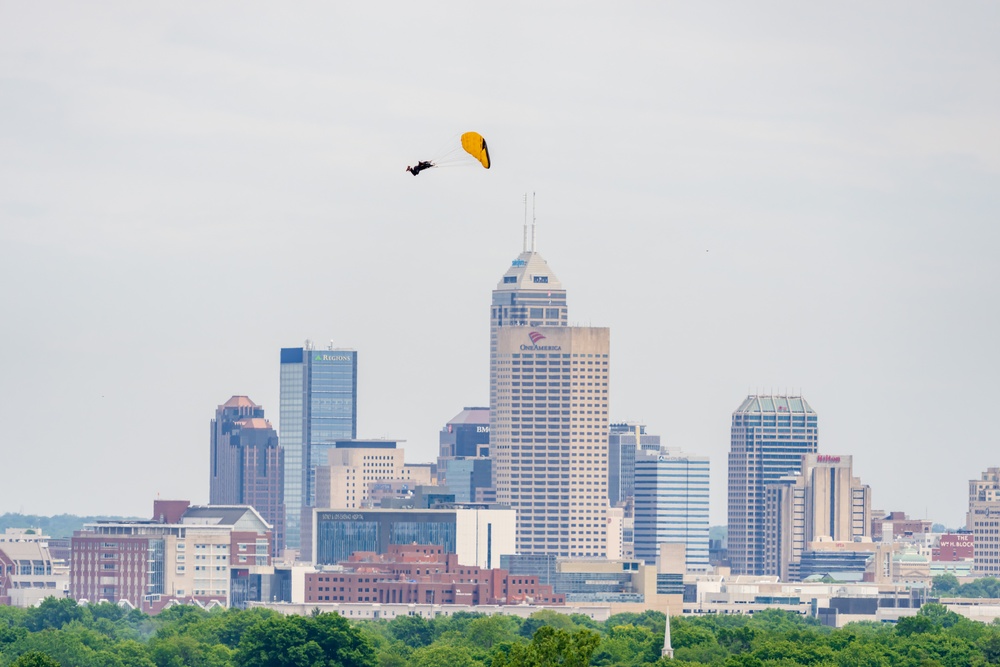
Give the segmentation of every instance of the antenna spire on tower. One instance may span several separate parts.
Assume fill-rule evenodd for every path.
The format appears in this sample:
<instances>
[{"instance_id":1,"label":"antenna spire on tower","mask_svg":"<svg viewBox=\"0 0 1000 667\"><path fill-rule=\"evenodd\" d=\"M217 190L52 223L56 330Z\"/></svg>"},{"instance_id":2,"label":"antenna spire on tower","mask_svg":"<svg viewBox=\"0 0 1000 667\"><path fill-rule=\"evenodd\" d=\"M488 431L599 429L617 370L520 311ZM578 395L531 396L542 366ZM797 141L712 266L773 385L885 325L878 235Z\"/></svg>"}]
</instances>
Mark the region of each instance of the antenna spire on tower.
<instances>
[{"instance_id":1,"label":"antenna spire on tower","mask_svg":"<svg viewBox=\"0 0 1000 667\"><path fill-rule=\"evenodd\" d=\"M528 225L527 210L527 193L525 193L523 198L524 202L524 210L523 233L522 252L527 252Z\"/></svg>"},{"instance_id":2,"label":"antenna spire on tower","mask_svg":"<svg viewBox=\"0 0 1000 667\"><path fill-rule=\"evenodd\" d=\"M535 241L536 227L535 204L535 194L533 191L532 196L532 223L531 230L532 228L531 241L531 252L535 252Z\"/></svg>"}]
</instances>

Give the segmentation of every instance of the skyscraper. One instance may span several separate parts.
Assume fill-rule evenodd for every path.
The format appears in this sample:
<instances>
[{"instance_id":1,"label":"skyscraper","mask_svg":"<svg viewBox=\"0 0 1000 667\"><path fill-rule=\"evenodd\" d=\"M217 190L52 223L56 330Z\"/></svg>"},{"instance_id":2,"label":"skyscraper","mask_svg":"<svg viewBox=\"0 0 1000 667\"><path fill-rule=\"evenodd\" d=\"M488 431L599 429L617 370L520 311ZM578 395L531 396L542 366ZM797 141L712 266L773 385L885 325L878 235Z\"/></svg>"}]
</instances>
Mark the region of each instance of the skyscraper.
<instances>
[{"instance_id":1,"label":"skyscraper","mask_svg":"<svg viewBox=\"0 0 1000 667\"><path fill-rule=\"evenodd\" d=\"M491 315L490 411L490 451L497 502L515 508L518 517L517 546L518 553L605 557L607 553L607 491L608 393L610 330L603 328L569 327L565 291L542 257L531 247L516 258L493 292Z\"/></svg>"},{"instance_id":2,"label":"skyscraper","mask_svg":"<svg viewBox=\"0 0 1000 667\"><path fill-rule=\"evenodd\" d=\"M662 443L659 435L647 434L645 425L629 423L610 424L609 445L609 502L611 506L627 503L629 499L634 496L635 482L635 464L638 453L643 450L658 454Z\"/></svg>"},{"instance_id":3,"label":"skyscraper","mask_svg":"<svg viewBox=\"0 0 1000 667\"><path fill-rule=\"evenodd\" d=\"M762 575L764 571L765 527L765 486L787 475L800 473L803 454L816 454L818 445L817 415L801 396L777 396L749 395L732 415L731 444L728 473L728 552L734 574Z\"/></svg>"},{"instance_id":4,"label":"skyscraper","mask_svg":"<svg viewBox=\"0 0 1000 667\"><path fill-rule=\"evenodd\" d=\"M811 454L802 456L801 473L786 476L765 487L765 539L764 574L778 576L782 581L799 580L798 567L804 554L810 549L810 543L824 538L834 542L853 542L870 536L871 504L870 488L853 475L852 456Z\"/></svg>"},{"instance_id":5,"label":"skyscraper","mask_svg":"<svg viewBox=\"0 0 1000 667\"><path fill-rule=\"evenodd\" d=\"M974 535L974 573L978 576L1000 576L1000 540L997 536L1000 531L1000 468L991 467L982 473L980 479L969 481L969 500L967 518L967 529Z\"/></svg>"},{"instance_id":6,"label":"skyscraper","mask_svg":"<svg viewBox=\"0 0 1000 667\"><path fill-rule=\"evenodd\" d=\"M495 363L497 380L491 414L491 446L497 502L517 509L517 547L519 554L549 554L572 557L607 557L607 490L608 392L610 331L606 328L575 327L504 327L498 331Z\"/></svg>"},{"instance_id":7,"label":"skyscraper","mask_svg":"<svg viewBox=\"0 0 1000 667\"><path fill-rule=\"evenodd\" d=\"M656 562L660 543L685 544L685 563L687 571L706 571L709 567L709 458L702 456L693 456L665 448L659 452L640 451L635 460L635 511L634 524L635 556L651 564Z\"/></svg>"},{"instance_id":8,"label":"skyscraper","mask_svg":"<svg viewBox=\"0 0 1000 667\"><path fill-rule=\"evenodd\" d=\"M279 434L285 462L284 487L286 513L285 542L289 548L298 549L301 545L302 511L314 506L316 466L326 464L326 452L334 447L337 440L355 439L357 435L357 354L355 350L330 348L317 351L308 340L303 348L281 348Z\"/></svg>"},{"instance_id":9,"label":"skyscraper","mask_svg":"<svg viewBox=\"0 0 1000 667\"><path fill-rule=\"evenodd\" d=\"M279 554L283 544L285 515L284 502L283 456L278 435L264 415L264 409L245 396L233 396L225 403L219 406L212 421L211 450L210 501L211 505L249 505L255 508L265 520L272 525L273 539L273 555Z\"/></svg>"}]
</instances>

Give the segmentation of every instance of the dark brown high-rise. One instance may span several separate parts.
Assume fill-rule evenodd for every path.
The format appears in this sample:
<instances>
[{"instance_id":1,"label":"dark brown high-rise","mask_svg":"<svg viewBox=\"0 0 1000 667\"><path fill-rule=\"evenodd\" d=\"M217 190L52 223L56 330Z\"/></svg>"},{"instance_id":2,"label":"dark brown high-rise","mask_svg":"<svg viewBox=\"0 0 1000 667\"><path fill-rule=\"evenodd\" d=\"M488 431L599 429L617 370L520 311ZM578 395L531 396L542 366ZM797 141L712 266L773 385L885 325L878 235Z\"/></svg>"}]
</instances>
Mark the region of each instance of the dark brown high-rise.
<instances>
[{"instance_id":1,"label":"dark brown high-rise","mask_svg":"<svg viewBox=\"0 0 1000 667\"><path fill-rule=\"evenodd\" d=\"M278 435L264 415L264 409L245 396L233 396L225 403L219 406L212 422L210 500L211 505L249 505L255 508L265 520L273 526L273 555L278 555L284 543L283 453L279 445Z\"/></svg>"}]
</instances>

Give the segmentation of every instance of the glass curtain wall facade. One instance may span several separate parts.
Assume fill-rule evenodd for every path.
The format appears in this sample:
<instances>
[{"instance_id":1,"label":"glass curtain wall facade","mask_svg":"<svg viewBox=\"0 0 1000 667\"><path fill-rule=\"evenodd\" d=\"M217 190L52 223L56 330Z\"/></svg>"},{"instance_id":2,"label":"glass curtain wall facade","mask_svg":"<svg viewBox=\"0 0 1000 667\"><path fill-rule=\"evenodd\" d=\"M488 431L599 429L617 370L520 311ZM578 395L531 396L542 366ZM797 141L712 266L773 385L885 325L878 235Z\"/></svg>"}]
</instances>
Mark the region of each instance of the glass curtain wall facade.
<instances>
[{"instance_id":1,"label":"glass curtain wall facade","mask_svg":"<svg viewBox=\"0 0 1000 667\"><path fill-rule=\"evenodd\" d=\"M627 503L628 499L634 496L635 480L635 462L638 451L659 452L661 444L659 435L647 434L645 425L629 423L610 424L608 462L609 478L608 497L611 506Z\"/></svg>"},{"instance_id":2,"label":"glass curtain wall facade","mask_svg":"<svg viewBox=\"0 0 1000 667\"><path fill-rule=\"evenodd\" d=\"M327 452L334 447L337 440L355 439L357 435L357 353L353 350L336 349L316 350L309 343L303 348L285 348L281 349L279 439L284 456L285 544L290 549L301 549L302 510L313 506L315 499L315 467L326 464Z\"/></svg>"},{"instance_id":3,"label":"glass curtain wall facade","mask_svg":"<svg viewBox=\"0 0 1000 667\"><path fill-rule=\"evenodd\" d=\"M336 564L347 561L351 554L362 551L384 554L388 552L389 545L430 544L442 546L445 553L456 553L457 543L457 523L455 512L410 510L394 512L316 512L316 563L326 565Z\"/></svg>"},{"instance_id":4,"label":"glass curtain wall facade","mask_svg":"<svg viewBox=\"0 0 1000 667\"><path fill-rule=\"evenodd\" d=\"M656 564L660 543L684 544L686 548L686 570L691 571L709 570L709 458L665 451L657 454L641 452L635 461L635 523L634 527L635 555L649 564Z\"/></svg>"},{"instance_id":5,"label":"glass curtain wall facade","mask_svg":"<svg viewBox=\"0 0 1000 667\"><path fill-rule=\"evenodd\" d=\"M728 477L728 552L733 574L763 575L765 570L765 486L777 482L787 475L798 474L801 470L803 455L816 453L818 446L817 414L801 396L751 395L746 398L732 416Z\"/></svg>"}]
</instances>

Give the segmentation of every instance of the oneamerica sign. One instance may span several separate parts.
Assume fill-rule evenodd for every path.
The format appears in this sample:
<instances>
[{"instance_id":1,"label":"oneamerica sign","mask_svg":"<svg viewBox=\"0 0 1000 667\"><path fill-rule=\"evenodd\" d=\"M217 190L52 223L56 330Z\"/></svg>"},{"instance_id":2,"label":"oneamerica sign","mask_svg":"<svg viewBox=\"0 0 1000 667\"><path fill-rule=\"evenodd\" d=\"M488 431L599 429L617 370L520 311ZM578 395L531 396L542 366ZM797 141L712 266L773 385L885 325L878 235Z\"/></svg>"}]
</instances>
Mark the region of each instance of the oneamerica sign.
<instances>
[{"instance_id":1,"label":"oneamerica sign","mask_svg":"<svg viewBox=\"0 0 1000 667\"><path fill-rule=\"evenodd\" d=\"M520 346L520 350L525 351L556 351L561 350L561 345L538 345L537 343L541 340L545 339L544 335L536 331L529 332L529 339L531 340L531 344L523 344Z\"/></svg>"}]
</instances>

